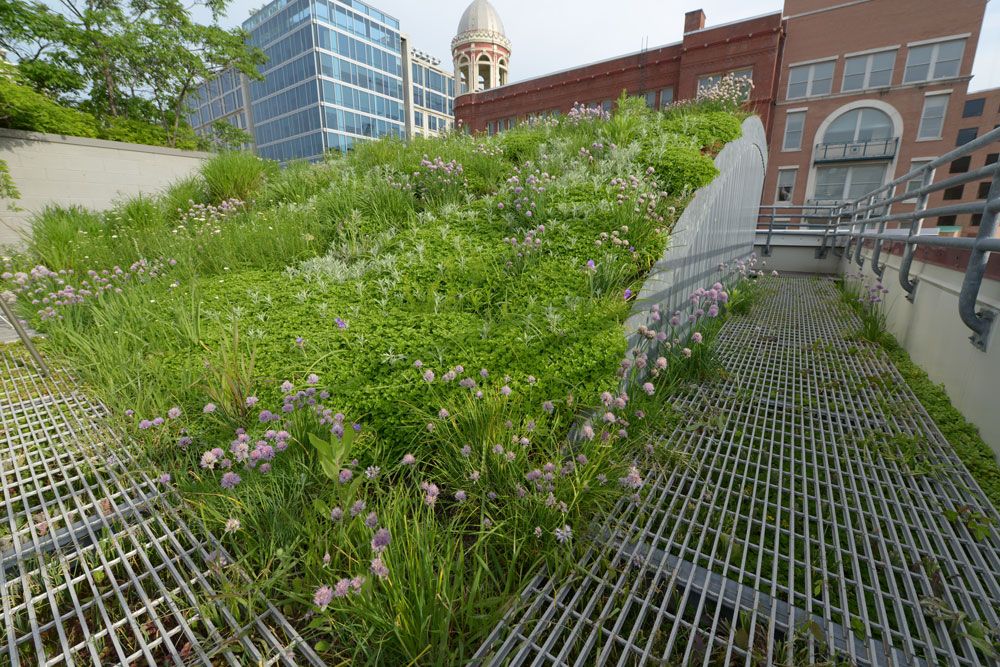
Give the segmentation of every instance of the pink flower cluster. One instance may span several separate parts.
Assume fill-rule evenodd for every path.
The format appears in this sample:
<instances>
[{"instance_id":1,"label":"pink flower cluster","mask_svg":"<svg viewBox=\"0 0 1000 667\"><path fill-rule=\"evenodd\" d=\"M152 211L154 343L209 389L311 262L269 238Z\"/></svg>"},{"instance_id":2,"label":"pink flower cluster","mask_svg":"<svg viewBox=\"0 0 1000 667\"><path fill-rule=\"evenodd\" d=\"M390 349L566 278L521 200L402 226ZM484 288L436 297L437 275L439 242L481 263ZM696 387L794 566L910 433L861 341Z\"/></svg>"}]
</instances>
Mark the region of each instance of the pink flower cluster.
<instances>
[{"instance_id":1,"label":"pink flower cluster","mask_svg":"<svg viewBox=\"0 0 1000 667\"><path fill-rule=\"evenodd\" d=\"M151 280L161 276L166 270L166 265L176 265L176 260L158 261L149 261L141 259L125 269L118 266L100 271L90 270L76 283L77 275L73 269L53 271L40 264L26 273L5 271L0 278L14 284L14 290L33 305L42 307L36 312L42 320L61 319L60 309L82 304L110 293L120 294L126 284Z\"/></svg>"}]
</instances>

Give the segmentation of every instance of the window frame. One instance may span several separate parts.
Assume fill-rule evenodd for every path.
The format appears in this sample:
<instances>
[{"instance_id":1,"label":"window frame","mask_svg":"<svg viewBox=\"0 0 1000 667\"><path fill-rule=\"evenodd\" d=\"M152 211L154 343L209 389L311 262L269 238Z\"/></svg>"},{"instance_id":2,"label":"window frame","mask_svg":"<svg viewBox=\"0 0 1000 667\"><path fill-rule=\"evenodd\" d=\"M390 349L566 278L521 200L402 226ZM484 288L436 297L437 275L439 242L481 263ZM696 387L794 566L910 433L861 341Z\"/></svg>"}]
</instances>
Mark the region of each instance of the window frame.
<instances>
[{"instance_id":1,"label":"window frame","mask_svg":"<svg viewBox=\"0 0 1000 667\"><path fill-rule=\"evenodd\" d=\"M861 54L845 56L845 64L841 81L841 92L855 92L881 88L887 88L892 86L898 52L898 47ZM889 70L889 83L882 85L871 85L871 79L875 58L887 54L891 54L892 60ZM848 66L851 61L855 61L865 59L865 65L861 87L855 88L847 88L846 85L848 74Z\"/></svg>"},{"instance_id":2,"label":"window frame","mask_svg":"<svg viewBox=\"0 0 1000 667\"><path fill-rule=\"evenodd\" d=\"M777 173L774 198L774 203L789 203L793 201L799 168L798 166L790 166L788 167L779 167ZM791 184L782 186L782 174L791 173ZM783 187L788 187L788 193L787 199L782 199L781 192Z\"/></svg>"},{"instance_id":3,"label":"window frame","mask_svg":"<svg viewBox=\"0 0 1000 667\"><path fill-rule=\"evenodd\" d=\"M804 109L786 111L785 125L782 140L782 152L794 152L801 151L804 138L805 119L807 111ZM801 119L801 125L797 131L799 135L797 146L793 148L788 146L788 139L790 122L793 117Z\"/></svg>"},{"instance_id":4,"label":"window frame","mask_svg":"<svg viewBox=\"0 0 1000 667\"><path fill-rule=\"evenodd\" d=\"M816 169L816 186L818 187L820 183L821 173L827 171L832 171L836 169L844 169L846 173L841 189L841 197L833 199L827 198L822 199L821 201L836 201L845 202L854 200L849 197L851 188L855 185L853 177L856 169L875 168L882 167L882 175L880 184L861 197L866 196L882 187L886 184L886 175L888 172L888 163L855 163L853 164L824 166ZM816 192L814 189L813 195L813 199L817 199Z\"/></svg>"},{"instance_id":5,"label":"window frame","mask_svg":"<svg viewBox=\"0 0 1000 667\"><path fill-rule=\"evenodd\" d=\"M904 67L903 84L912 84L958 78L961 74L961 65L965 55L967 36L956 38L947 38L929 43L912 44L908 45L907 59ZM942 46L958 42L962 43L961 53L958 59L958 69L954 74L943 76L937 76L937 70L940 63L940 50ZM928 69L926 78L910 78L909 73L913 67L923 67L923 64L911 65L911 59L914 53L925 51L930 48L930 59L926 64Z\"/></svg>"},{"instance_id":6,"label":"window frame","mask_svg":"<svg viewBox=\"0 0 1000 667\"><path fill-rule=\"evenodd\" d=\"M662 110L668 105L673 103L674 99L674 86L667 86L659 90L659 96L658 100L659 104L658 108ZM670 97L665 102L664 98L666 97Z\"/></svg>"},{"instance_id":7,"label":"window frame","mask_svg":"<svg viewBox=\"0 0 1000 667\"><path fill-rule=\"evenodd\" d=\"M971 99L966 99L963 106L962 118L969 118L980 117L984 115L986 98L982 97L983 98ZM978 104L978 112L969 113L970 104Z\"/></svg>"},{"instance_id":8,"label":"window frame","mask_svg":"<svg viewBox=\"0 0 1000 667\"><path fill-rule=\"evenodd\" d=\"M827 96L833 93L833 83L836 66L838 58L834 57L818 61L794 65L790 65L788 69L788 78L785 93L785 99L790 100L804 99ZM822 93L818 93L814 91L814 87L817 80L815 74L817 66L830 65L830 70L829 79L819 79L820 81L829 80L829 90ZM804 95L800 95L792 96L791 91L793 83L792 81L793 71L807 69L807 76L805 82L806 87Z\"/></svg>"},{"instance_id":9,"label":"window frame","mask_svg":"<svg viewBox=\"0 0 1000 667\"><path fill-rule=\"evenodd\" d=\"M909 173L934 161L935 157L928 157L924 158L915 158L911 159ZM904 194L908 194L915 189L919 189L923 184L922 179L915 179L908 179L904 185ZM908 197L902 201L911 203L916 203L918 197ZM911 184L915 184L916 188L911 188ZM933 183L933 174L932 181Z\"/></svg>"},{"instance_id":10,"label":"window frame","mask_svg":"<svg viewBox=\"0 0 1000 667\"><path fill-rule=\"evenodd\" d=\"M930 93L925 95L924 102L921 112L917 130L916 141L938 141L943 139L943 131L951 96L951 91L939 93ZM924 136L925 123L927 120L928 103L944 100L940 117L940 123L935 136Z\"/></svg>"},{"instance_id":11,"label":"window frame","mask_svg":"<svg viewBox=\"0 0 1000 667\"><path fill-rule=\"evenodd\" d=\"M969 128L960 128L956 135L956 147L960 147L973 141L978 138L978 127L973 127ZM968 136L971 132L971 137L963 140L963 135Z\"/></svg>"}]
</instances>

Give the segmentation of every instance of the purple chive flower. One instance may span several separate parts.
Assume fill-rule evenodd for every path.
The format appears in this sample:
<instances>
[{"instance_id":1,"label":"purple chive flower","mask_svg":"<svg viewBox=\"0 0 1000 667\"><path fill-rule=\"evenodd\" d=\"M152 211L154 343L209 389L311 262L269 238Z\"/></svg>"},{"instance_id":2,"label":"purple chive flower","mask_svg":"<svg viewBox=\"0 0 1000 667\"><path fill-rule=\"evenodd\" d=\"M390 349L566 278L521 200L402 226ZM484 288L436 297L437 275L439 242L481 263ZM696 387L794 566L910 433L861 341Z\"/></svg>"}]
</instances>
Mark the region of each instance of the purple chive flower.
<instances>
[{"instance_id":1,"label":"purple chive flower","mask_svg":"<svg viewBox=\"0 0 1000 667\"><path fill-rule=\"evenodd\" d=\"M317 589L314 595L314 604L322 610L326 608L331 603L334 596L334 590L325 585Z\"/></svg>"},{"instance_id":2,"label":"purple chive flower","mask_svg":"<svg viewBox=\"0 0 1000 667\"><path fill-rule=\"evenodd\" d=\"M130 417L134 416L135 412L131 409L127 409L124 413L126 417Z\"/></svg>"},{"instance_id":3,"label":"purple chive flower","mask_svg":"<svg viewBox=\"0 0 1000 667\"><path fill-rule=\"evenodd\" d=\"M159 480L160 484L164 485L168 485L171 481L171 476L169 473L165 473L160 476Z\"/></svg>"},{"instance_id":4,"label":"purple chive flower","mask_svg":"<svg viewBox=\"0 0 1000 667\"><path fill-rule=\"evenodd\" d=\"M423 363L420 359L416 359L413 364L416 369L418 369L422 368L423 364Z\"/></svg>"},{"instance_id":5,"label":"purple chive flower","mask_svg":"<svg viewBox=\"0 0 1000 667\"><path fill-rule=\"evenodd\" d=\"M191 444L192 444L193 440L190 436L183 436L179 438L177 443L180 448L185 449Z\"/></svg>"},{"instance_id":6,"label":"purple chive flower","mask_svg":"<svg viewBox=\"0 0 1000 667\"><path fill-rule=\"evenodd\" d=\"M582 429L581 432L584 438L588 440L593 440L595 433L593 427L589 424L585 424Z\"/></svg>"},{"instance_id":7,"label":"purple chive flower","mask_svg":"<svg viewBox=\"0 0 1000 667\"><path fill-rule=\"evenodd\" d=\"M339 480L340 484L346 484L352 480L353 476L353 472L348 469L342 469L339 474Z\"/></svg>"},{"instance_id":8,"label":"purple chive flower","mask_svg":"<svg viewBox=\"0 0 1000 667\"><path fill-rule=\"evenodd\" d=\"M364 522L366 526L371 529L375 529L378 525L378 518L377 513L373 511L368 514L365 519Z\"/></svg>"},{"instance_id":9,"label":"purple chive flower","mask_svg":"<svg viewBox=\"0 0 1000 667\"><path fill-rule=\"evenodd\" d=\"M224 529L226 533L231 533L235 532L239 530L241 526L239 519L235 518L229 518L225 523Z\"/></svg>"},{"instance_id":10,"label":"purple chive flower","mask_svg":"<svg viewBox=\"0 0 1000 667\"><path fill-rule=\"evenodd\" d=\"M441 420L446 419L450 416L450 414L447 409L443 408L442 407L439 411L438 416Z\"/></svg>"},{"instance_id":11,"label":"purple chive flower","mask_svg":"<svg viewBox=\"0 0 1000 667\"><path fill-rule=\"evenodd\" d=\"M350 509L350 514L352 518L356 517L364 511L366 504L363 500L359 500L354 503Z\"/></svg>"},{"instance_id":12,"label":"purple chive flower","mask_svg":"<svg viewBox=\"0 0 1000 667\"><path fill-rule=\"evenodd\" d=\"M619 480L623 486L635 490L640 489L643 485L643 480L636 466L631 466L627 475Z\"/></svg>"},{"instance_id":13,"label":"purple chive flower","mask_svg":"<svg viewBox=\"0 0 1000 667\"><path fill-rule=\"evenodd\" d=\"M301 337L296 337L295 342L296 346L300 348L300 349L304 347L305 343L305 339L304 338L300 336Z\"/></svg>"},{"instance_id":14,"label":"purple chive flower","mask_svg":"<svg viewBox=\"0 0 1000 667\"><path fill-rule=\"evenodd\" d=\"M218 407L213 403L207 403L203 408L203 413L207 414L214 413Z\"/></svg>"},{"instance_id":15,"label":"purple chive flower","mask_svg":"<svg viewBox=\"0 0 1000 667\"><path fill-rule=\"evenodd\" d=\"M405 466L411 466L415 464L416 460L414 455L408 453L403 456L401 463Z\"/></svg>"},{"instance_id":16,"label":"purple chive flower","mask_svg":"<svg viewBox=\"0 0 1000 667\"><path fill-rule=\"evenodd\" d=\"M586 269L589 271L593 271L596 269L596 265L593 259L587 261L586 265Z\"/></svg>"},{"instance_id":17,"label":"purple chive flower","mask_svg":"<svg viewBox=\"0 0 1000 667\"><path fill-rule=\"evenodd\" d=\"M511 388L509 386L505 385L501 388L500 393L504 396L509 396L512 392Z\"/></svg>"},{"instance_id":18,"label":"purple chive flower","mask_svg":"<svg viewBox=\"0 0 1000 667\"><path fill-rule=\"evenodd\" d=\"M154 426L161 426L164 422L165 420L161 417L156 417L152 422Z\"/></svg>"},{"instance_id":19,"label":"purple chive flower","mask_svg":"<svg viewBox=\"0 0 1000 667\"><path fill-rule=\"evenodd\" d=\"M310 385L314 385L318 384L320 380L317 374L313 373L308 375L306 381Z\"/></svg>"},{"instance_id":20,"label":"purple chive flower","mask_svg":"<svg viewBox=\"0 0 1000 667\"><path fill-rule=\"evenodd\" d=\"M423 380L429 383L434 381L435 375L433 371L429 369L423 373Z\"/></svg>"},{"instance_id":21,"label":"purple chive flower","mask_svg":"<svg viewBox=\"0 0 1000 667\"><path fill-rule=\"evenodd\" d=\"M389 574L389 570L380 557L377 557L372 560L370 567L372 573L376 576L382 579L387 578Z\"/></svg>"},{"instance_id":22,"label":"purple chive flower","mask_svg":"<svg viewBox=\"0 0 1000 667\"><path fill-rule=\"evenodd\" d=\"M365 476L369 479L376 480L380 475L381 471L380 467L376 466L369 466L365 472Z\"/></svg>"},{"instance_id":23,"label":"purple chive flower","mask_svg":"<svg viewBox=\"0 0 1000 667\"><path fill-rule=\"evenodd\" d=\"M167 413L168 418L172 419L176 419L180 417L182 413L181 409L175 406L169 409Z\"/></svg>"},{"instance_id":24,"label":"purple chive flower","mask_svg":"<svg viewBox=\"0 0 1000 667\"><path fill-rule=\"evenodd\" d=\"M642 388L645 393L650 396L654 395L655 391L655 388L653 384L649 382L643 384Z\"/></svg>"},{"instance_id":25,"label":"purple chive flower","mask_svg":"<svg viewBox=\"0 0 1000 667\"><path fill-rule=\"evenodd\" d=\"M142 430L146 430L150 429L154 424L149 420L144 419L139 422L138 428Z\"/></svg>"},{"instance_id":26,"label":"purple chive flower","mask_svg":"<svg viewBox=\"0 0 1000 667\"><path fill-rule=\"evenodd\" d=\"M471 455L472 451L470 445L466 444L467 445L464 445L460 451L462 455L462 456L467 458Z\"/></svg>"},{"instance_id":27,"label":"purple chive flower","mask_svg":"<svg viewBox=\"0 0 1000 667\"><path fill-rule=\"evenodd\" d=\"M692 356L692 352L690 348L683 348L682 353L686 358L690 358Z\"/></svg>"},{"instance_id":28,"label":"purple chive flower","mask_svg":"<svg viewBox=\"0 0 1000 667\"><path fill-rule=\"evenodd\" d=\"M344 513L342 508L338 507L334 507L331 511L331 521L338 522L342 520Z\"/></svg>"},{"instance_id":29,"label":"purple chive flower","mask_svg":"<svg viewBox=\"0 0 1000 667\"><path fill-rule=\"evenodd\" d=\"M543 410L547 413L551 414L554 410L554 405L552 401L544 401L542 405Z\"/></svg>"},{"instance_id":30,"label":"purple chive flower","mask_svg":"<svg viewBox=\"0 0 1000 667\"><path fill-rule=\"evenodd\" d=\"M286 380L281 384L280 388L282 392L286 394L291 393L294 389L294 385L290 381Z\"/></svg>"},{"instance_id":31,"label":"purple chive flower","mask_svg":"<svg viewBox=\"0 0 1000 667\"><path fill-rule=\"evenodd\" d=\"M258 403L259 399L255 396L250 396L245 399L245 404L247 408L252 408Z\"/></svg>"},{"instance_id":32,"label":"purple chive flower","mask_svg":"<svg viewBox=\"0 0 1000 667\"><path fill-rule=\"evenodd\" d=\"M693 339L694 343L699 344L703 342L703 337L701 333L699 332L695 332L692 336L692 341Z\"/></svg>"},{"instance_id":33,"label":"purple chive flower","mask_svg":"<svg viewBox=\"0 0 1000 667\"><path fill-rule=\"evenodd\" d=\"M380 553L386 549L391 543L391 535L388 529L383 528L379 528L375 533L371 541L371 547L376 553Z\"/></svg>"},{"instance_id":34,"label":"purple chive flower","mask_svg":"<svg viewBox=\"0 0 1000 667\"><path fill-rule=\"evenodd\" d=\"M345 329L348 328L348 323L344 320L339 317L336 317L335 320L336 326L341 329Z\"/></svg>"},{"instance_id":35,"label":"purple chive flower","mask_svg":"<svg viewBox=\"0 0 1000 667\"><path fill-rule=\"evenodd\" d=\"M467 499L467 495L465 491L464 490L460 490L455 493L455 499L459 502L463 502Z\"/></svg>"},{"instance_id":36,"label":"purple chive flower","mask_svg":"<svg viewBox=\"0 0 1000 667\"><path fill-rule=\"evenodd\" d=\"M324 555L322 560L323 560L324 567L325 566L329 566L330 562L331 562L332 558L329 552L327 551Z\"/></svg>"},{"instance_id":37,"label":"purple chive flower","mask_svg":"<svg viewBox=\"0 0 1000 667\"><path fill-rule=\"evenodd\" d=\"M333 591L333 597L340 598L346 597L350 593L351 581L350 579L340 579L335 585Z\"/></svg>"},{"instance_id":38,"label":"purple chive flower","mask_svg":"<svg viewBox=\"0 0 1000 667\"><path fill-rule=\"evenodd\" d=\"M623 296L624 300L628 301L632 297L633 293L631 289L626 289Z\"/></svg>"},{"instance_id":39,"label":"purple chive flower","mask_svg":"<svg viewBox=\"0 0 1000 667\"><path fill-rule=\"evenodd\" d=\"M221 486L225 489L234 489L241 481L240 476L234 472L226 472L221 479Z\"/></svg>"},{"instance_id":40,"label":"purple chive flower","mask_svg":"<svg viewBox=\"0 0 1000 667\"><path fill-rule=\"evenodd\" d=\"M556 528L554 532L556 540L561 544L564 544L571 540L572 536L572 530L569 525L565 525L561 528Z\"/></svg>"}]
</instances>

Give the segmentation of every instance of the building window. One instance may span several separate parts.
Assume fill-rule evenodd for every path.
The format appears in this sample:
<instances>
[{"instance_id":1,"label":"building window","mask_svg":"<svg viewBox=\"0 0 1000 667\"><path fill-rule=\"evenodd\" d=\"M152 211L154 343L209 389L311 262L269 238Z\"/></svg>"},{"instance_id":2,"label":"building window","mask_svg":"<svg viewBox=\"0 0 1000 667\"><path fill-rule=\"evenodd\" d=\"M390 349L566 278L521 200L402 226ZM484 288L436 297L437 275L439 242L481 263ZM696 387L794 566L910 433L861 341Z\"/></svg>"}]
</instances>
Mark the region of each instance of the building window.
<instances>
[{"instance_id":1,"label":"building window","mask_svg":"<svg viewBox=\"0 0 1000 667\"><path fill-rule=\"evenodd\" d=\"M961 200L964 192L964 185L958 185L944 190L943 197L944 200L949 201Z\"/></svg>"},{"instance_id":2,"label":"building window","mask_svg":"<svg viewBox=\"0 0 1000 667\"><path fill-rule=\"evenodd\" d=\"M946 94L926 96L925 98L917 138L924 140L935 140L941 138L945 115L950 95Z\"/></svg>"},{"instance_id":3,"label":"building window","mask_svg":"<svg viewBox=\"0 0 1000 667\"><path fill-rule=\"evenodd\" d=\"M991 185L990 181L979 182L977 193L977 199L986 199L989 193Z\"/></svg>"},{"instance_id":4,"label":"building window","mask_svg":"<svg viewBox=\"0 0 1000 667\"><path fill-rule=\"evenodd\" d=\"M949 173L953 174L960 173L966 173L969 169L971 165L971 156L964 156L953 161L950 166Z\"/></svg>"},{"instance_id":5,"label":"building window","mask_svg":"<svg viewBox=\"0 0 1000 667\"><path fill-rule=\"evenodd\" d=\"M791 112L786 115L786 122L783 143L783 150L788 151L795 151L800 150L803 136L805 115L807 112L802 111L798 112Z\"/></svg>"},{"instance_id":6,"label":"building window","mask_svg":"<svg viewBox=\"0 0 1000 667\"><path fill-rule=\"evenodd\" d=\"M487 134L493 136L496 132L496 130L494 121L489 121L487 124Z\"/></svg>"},{"instance_id":7,"label":"building window","mask_svg":"<svg viewBox=\"0 0 1000 667\"><path fill-rule=\"evenodd\" d=\"M666 107L673 102L674 98L674 91L672 87L668 87L660 90L660 96L659 100L660 108L662 109Z\"/></svg>"},{"instance_id":8,"label":"building window","mask_svg":"<svg viewBox=\"0 0 1000 667\"><path fill-rule=\"evenodd\" d=\"M992 154L987 154L984 166L988 166L997 163L1000 158L1000 153L990 153Z\"/></svg>"},{"instance_id":9,"label":"building window","mask_svg":"<svg viewBox=\"0 0 1000 667\"><path fill-rule=\"evenodd\" d=\"M967 100L964 105L962 117L965 118L982 116L985 108L985 98L978 98L980 99Z\"/></svg>"},{"instance_id":10,"label":"building window","mask_svg":"<svg viewBox=\"0 0 1000 667\"><path fill-rule=\"evenodd\" d=\"M841 144L888 140L892 138L894 130L892 121L886 113L880 110L872 108L860 108L845 113L835 119L826 130L823 137L823 144Z\"/></svg>"},{"instance_id":11,"label":"building window","mask_svg":"<svg viewBox=\"0 0 1000 667\"><path fill-rule=\"evenodd\" d=\"M819 168L816 173L817 183L814 198L821 201L852 201L865 196L876 190L883 185L886 168L886 164L860 164L859 165L828 167Z\"/></svg>"},{"instance_id":12,"label":"building window","mask_svg":"<svg viewBox=\"0 0 1000 667\"><path fill-rule=\"evenodd\" d=\"M957 216L953 215L946 216L940 216L938 219L938 227L946 227L955 226L957 221Z\"/></svg>"},{"instance_id":13,"label":"building window","mask_svg":"<svg viewBox=\"0 0 1000 667\"><path fill-rule=\"evenodd\" d=\"M601 102L601 107L603 111L610 113L613 107L613 101L609 99Z\"/></svg>"},{"instance_id":14,"label":"building window","mask_svg":"<svg viewBox=\"0 0 1000 667\"><path fill-rule=\"evenodd\" d=\"M776 196L775 198L777 202L791 202L793 197L795 182L797 174L797 169L779 169L777 177Z\"/></svg>"},{"instance_id":15,"label":"building window","mask_svg":"<svg viewBox=\"0 0 1000 667\"><path fill-rule=\"evenodd\" d=\"M916 191L923 187L924 174L922 171L921 173L908 180L907 179L905 192L908 194ZM931 163L933 161L929 159L924 159L922 160L915 160L911 161L911 173ZM911 200L916 198L914 196Z\"/></svg>"},{"instance_id":16,"label":"building window","mask_svg":"<svg viewBox=\"0 0 1000 667\"><path fill-rule=\"evenodd\" d=\"M982 214L972 214L970 221L970 226L975 227L981 226Z\"/></svg>"},{"instance_id":17,"label":"building window","mask_svg":"<svg viewBox=\"0 0 1000 667\"><path fill-rule=\"evenodd\" d=\"M895 64L896 50L879 53L850 57L845 60L844 78L842 84L843 92L891 86L893 70Z\"/></svg>"},{"instance_id":18,"label":"building window","mask_svg":"<svg viewBox=\"0 0 1000 667\"><path fill-rule=\"evenodd\" d=\"M965 128L958 131L956 142L956 146L961 146L974 140L978 135L978 128Z\"/></svg>"},{"instance_id":19,"label":"building window","mask_svg":"<svg viewBox=\"0 0 1000 667\"><path fill-rule=\"evenodd\" d=\"M787 95L787 99L793 99L825 95L831 94L835 60L824 62L798 66L790 68Z\"/></svg>"},{"instance_id":20,"label":"building window","mask_svg":"<svg viewBox=\"0 0 1000 667\"><path fill-rule=\"evenodd\" d=\"M904 83L910 83L949 78L958 76L965 45L965 39L959 39L914 47L909 49L904 76Z\"/></svg>"}]
</instances>

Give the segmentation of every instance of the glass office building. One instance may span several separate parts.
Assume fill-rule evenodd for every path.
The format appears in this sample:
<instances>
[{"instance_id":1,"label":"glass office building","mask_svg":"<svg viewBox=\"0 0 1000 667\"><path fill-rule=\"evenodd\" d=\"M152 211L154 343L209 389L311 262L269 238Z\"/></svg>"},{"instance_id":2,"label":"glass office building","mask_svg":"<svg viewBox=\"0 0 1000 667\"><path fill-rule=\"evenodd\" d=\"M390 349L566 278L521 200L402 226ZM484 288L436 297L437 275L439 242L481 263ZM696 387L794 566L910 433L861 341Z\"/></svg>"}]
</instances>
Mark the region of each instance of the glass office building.
<instances>
[{"instance_id":1,"label":"glass office building","mask_svg":"<svg viewBox=\"0 0 1000 667\"><path fill-rule=\"evenodd\" d=\"M412 92L413 124L413 136L438 136L453 128L454 118L454 75L442 69L439 60L417 50L410 50L410 80Z\"/></svg>"},{"instance_id":2,"label":"glass office building","mask_svg":"<svg viewBox=\"0 0 1000 667\"><path fill-rule=\"evenodd\" d=\"M358 0L275 0L259 10L243 24L251 44L264 52L268 61L260 69L264 80L247 82L248 98L245 111L259 156L277 160L318 159L326 150L348 150L357 141L387 136L406 137L410 112L404 82L405 39L400 33L398 20ZM210 105L207 117L199 101L192 125L205 128L215 119ZM451 112L452 95L445 99L432 98L435 106ZM435 77L436 90L427 91L443 97L442 86Z\"/></svg>"},{"instance_id":3,"label":"glass office building","mask_svg":"<svg viewBox=\"0 0 1000 667\"><path fill-rule=\"evenodd\" d=\"M202 83L196 91L188 97L189 105L188 121L196 133L202 136L211 136L213 123L222 120L240 129L252 132L247 104L249 94L246 77L235 71L229 70L212 80Z\"/></svg>"}]
</instances>

